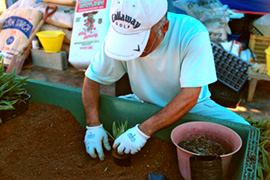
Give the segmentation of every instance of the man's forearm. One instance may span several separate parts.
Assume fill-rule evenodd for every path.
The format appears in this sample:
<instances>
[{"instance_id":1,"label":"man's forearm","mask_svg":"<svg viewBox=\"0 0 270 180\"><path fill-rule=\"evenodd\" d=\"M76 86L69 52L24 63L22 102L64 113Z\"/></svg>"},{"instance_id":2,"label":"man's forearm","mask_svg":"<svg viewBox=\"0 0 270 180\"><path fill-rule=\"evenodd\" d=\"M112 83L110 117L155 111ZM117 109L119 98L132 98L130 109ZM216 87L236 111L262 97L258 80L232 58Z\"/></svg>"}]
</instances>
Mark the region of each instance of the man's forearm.
<instances>
[{"instance_id":1,"label":"man's forearm","mask_svg":"<svg viewBox=\"0 0 270 180\"><path fill-rule=\"evenodd\" d=\"M199 87L197 88L183 88L182 92L177 95L173 100L160 111L141 124L139 127L141 131L143 131L146 135L150 136L159 130L167 127L174 123L181 118L195 106L197 102L200 92L201 88Z\"/></svg>"},{"instance_id":2,"label":"man's forearm","mask_svg":"<svg viewBox=\"0 0 270 180\"><path fill-rule=\"evenodd\" d=\"M86 124L89 126L95 126L100 125L99 114L99 98L100 94L99 83L95 82L96 81L91 80L85 76L84 82L82 90L82 99L85 112L86 120Z\"/></svg>"}]
</instances>

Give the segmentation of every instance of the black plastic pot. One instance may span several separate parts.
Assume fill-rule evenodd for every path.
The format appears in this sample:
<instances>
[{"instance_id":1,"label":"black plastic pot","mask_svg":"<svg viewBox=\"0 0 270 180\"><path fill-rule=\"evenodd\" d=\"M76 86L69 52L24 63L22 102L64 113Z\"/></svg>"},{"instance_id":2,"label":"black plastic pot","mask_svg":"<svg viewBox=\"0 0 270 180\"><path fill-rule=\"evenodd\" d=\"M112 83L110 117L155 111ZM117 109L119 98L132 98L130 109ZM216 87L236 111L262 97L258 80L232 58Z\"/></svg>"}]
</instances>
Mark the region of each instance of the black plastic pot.
<instances>
[{"instance_id":1,"label":"black plastic pot","mask_svg":"<svg viewBox=\"0 0 270 180\"><path fill-rule=\"evenodd\" d=\"M0 118L1 118L3 123L10 119L11 119L23 113L28 109L29 101L31 97L31 95L27 94L23 94L22 96L22 100L19 101L13 105L15 109L11 110L1 110L0 113Z\"/></svg>"},{"instance_id":2,"label":"black plastic pot","mask_svg":"<svg viewBox=\"0 0 270 180\"><path fill-rule=\"evenodd\" d=\"M117 149L112 149L112 155L114 163L118 165L119 166L130 166L131 162L131 155L129 154L122 154L122 155L117 152Z\"/></svg>"}]
</instances>

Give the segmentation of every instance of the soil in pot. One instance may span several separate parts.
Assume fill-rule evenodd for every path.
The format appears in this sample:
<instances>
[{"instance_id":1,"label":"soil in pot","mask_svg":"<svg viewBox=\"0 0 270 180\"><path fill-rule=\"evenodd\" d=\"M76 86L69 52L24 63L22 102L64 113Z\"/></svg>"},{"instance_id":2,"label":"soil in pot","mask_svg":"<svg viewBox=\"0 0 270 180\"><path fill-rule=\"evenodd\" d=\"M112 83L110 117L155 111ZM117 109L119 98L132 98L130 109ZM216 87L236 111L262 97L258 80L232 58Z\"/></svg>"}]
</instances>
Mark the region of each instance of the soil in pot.
<instances>
[{"instance_id":1,"label":"soil in pot","mask_svg":"<svg viewBox=\"0 0 270 180\"><path fill-rule=\"evenodd\" d=\"M220 143L213 140L211 140L207 139L204 135L202 135L183 141L181 141L178 145L182 148L188 151L198 154L190 157L190 165L191 179L196 180L204 179L213 180L222 180L223 176L222 167L222 161L220 155L231 153L233 151L228 147L230 146L225 146Z\"/></svg>"},{"instance_id":2,"label":"soil in pot","mask_svg":"<svg viewBox=\"0 0 270 180\"><path fill-rule=\"evenodd\" d=\"M83 179L100 180L104 179L109 180L147 179L148 173L162 174L169 179L183 179L179 171L175 146L171 143L154 137L151 137L141 151L131 157L131 164L127 167L118 166L114 162L110 151L105 151L105 160L93 159L86 153L83 138L84 140L85 131L70 112L62 108L51 105L37 103L39 104L29 104L28 110L20 116L15 117L12 121L8 121L0 126L0 179Z\"/></svg>"},{"instance_id":3,"label":"soil in pot","mask_svg":"<svg viewBox=\"0 0 270 180\"><path fill-rule=\"evenodd\" d=\"M180 147L191 152L198 154L202 156L221 155L227 154L232 152L232 150L228 147L230 146L225 146L217 142L210 140L209 140L204 136L197 136L199 137L194 137L188 140L182 141L178 144Z\"/></svg>"}]
</instances>

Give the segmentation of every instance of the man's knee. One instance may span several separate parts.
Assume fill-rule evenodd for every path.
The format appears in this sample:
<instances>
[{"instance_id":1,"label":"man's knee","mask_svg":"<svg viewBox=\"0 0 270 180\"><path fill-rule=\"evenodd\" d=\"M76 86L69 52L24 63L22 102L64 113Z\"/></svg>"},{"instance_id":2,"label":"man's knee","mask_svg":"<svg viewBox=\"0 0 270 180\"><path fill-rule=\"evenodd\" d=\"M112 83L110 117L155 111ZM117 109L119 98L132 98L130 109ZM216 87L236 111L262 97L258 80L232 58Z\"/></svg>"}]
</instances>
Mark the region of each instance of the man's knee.
<instances>
[{"instance_id":1,"label":"man's knee","mask_svg":"<svg viewBox=\"0 0 270 180\"><path fill-rule=\"evenodd\" d=\"M208 99L204 101L197 104L190 112L193 113L203 115L208 117L212 117L218 119L226 120L239 123L245 124L249 125L249 123L242 117L230 110L216 103L212 100L210 99Z\"/></svg>"}]
</instances>

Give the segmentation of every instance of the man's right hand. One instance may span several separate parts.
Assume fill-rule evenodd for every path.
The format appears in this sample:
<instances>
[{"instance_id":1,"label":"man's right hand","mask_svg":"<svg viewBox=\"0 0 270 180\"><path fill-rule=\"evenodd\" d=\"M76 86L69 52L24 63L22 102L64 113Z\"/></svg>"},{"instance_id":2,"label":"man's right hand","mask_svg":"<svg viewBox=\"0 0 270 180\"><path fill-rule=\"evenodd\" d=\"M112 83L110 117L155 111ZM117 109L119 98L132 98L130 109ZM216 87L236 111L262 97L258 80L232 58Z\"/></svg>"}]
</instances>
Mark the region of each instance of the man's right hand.
<instances>
[{"instance_id":1,"label":"man's right hand","mask_svg":"<svg viewBox=\"0 0 270 180\"><path fill-rule=\"evenodd\" d=\"M108 140L108 136L104 129L102 123L101 125L92 127L86 126L87 130L85 136L84 141L87 153L93 158L96 158L98 153L98 156L100 160L104 160L104 154L103 150L102 145L103 144L107 151L111 150L111 148ZM96 153L97 151L97 155Z\"/></svg>"}]
</instances>

